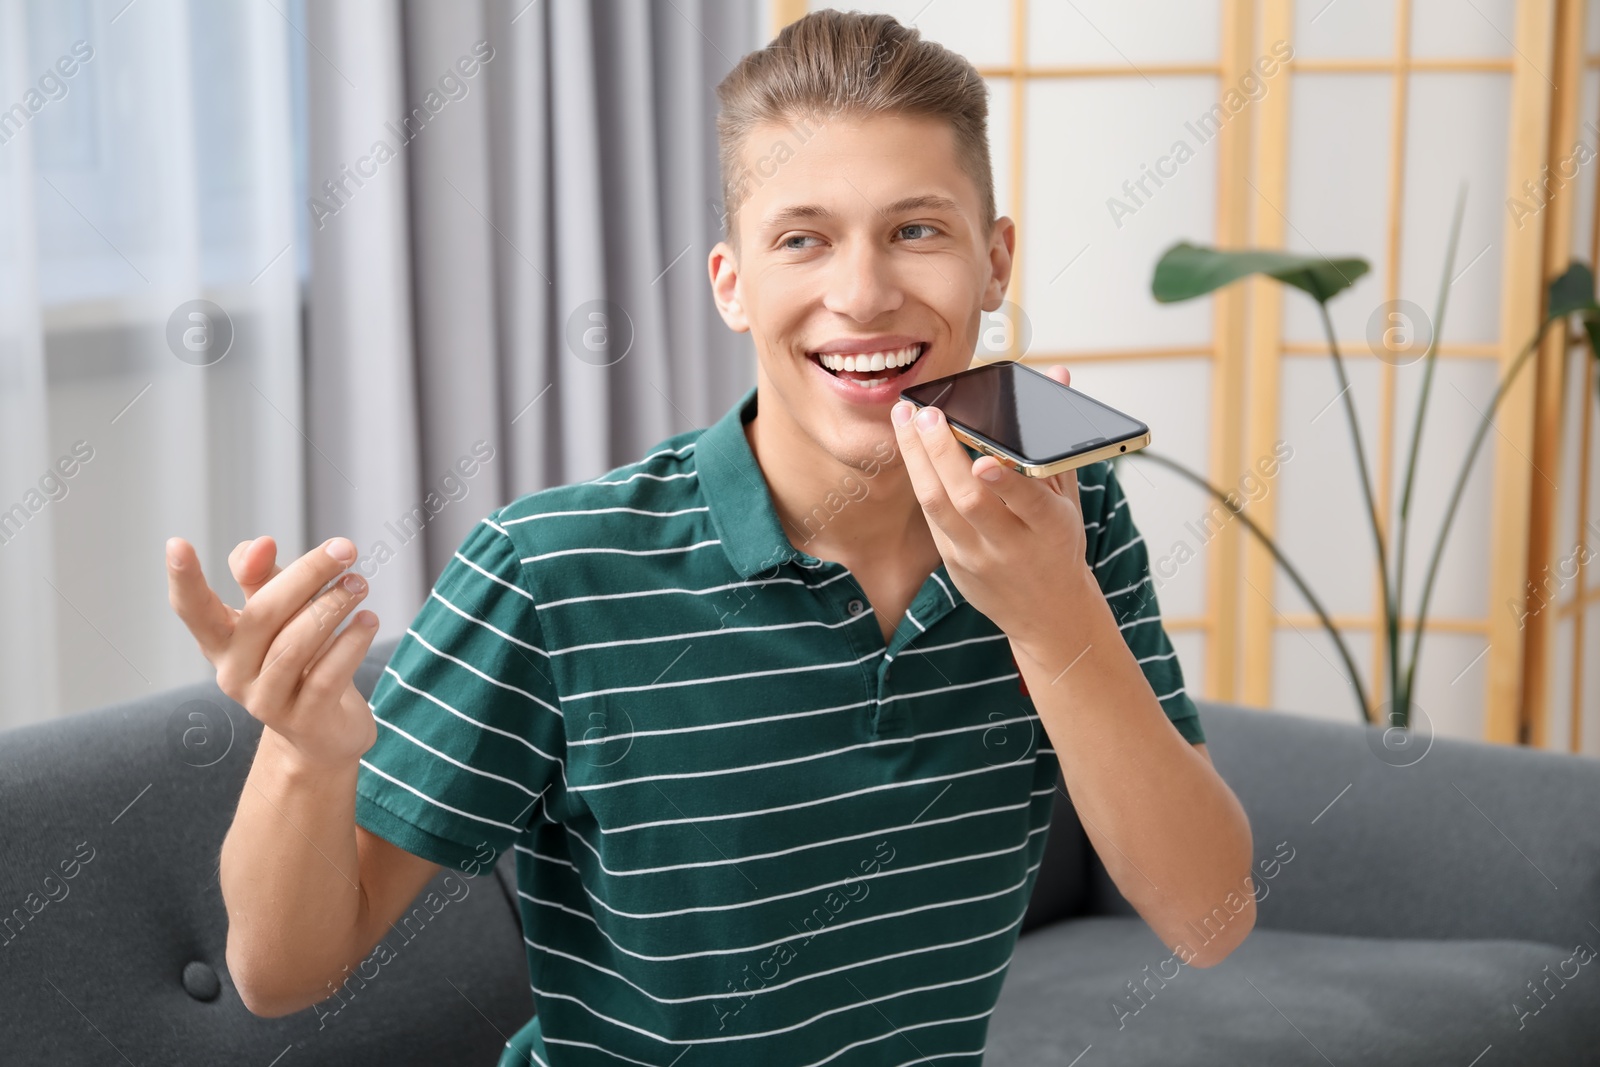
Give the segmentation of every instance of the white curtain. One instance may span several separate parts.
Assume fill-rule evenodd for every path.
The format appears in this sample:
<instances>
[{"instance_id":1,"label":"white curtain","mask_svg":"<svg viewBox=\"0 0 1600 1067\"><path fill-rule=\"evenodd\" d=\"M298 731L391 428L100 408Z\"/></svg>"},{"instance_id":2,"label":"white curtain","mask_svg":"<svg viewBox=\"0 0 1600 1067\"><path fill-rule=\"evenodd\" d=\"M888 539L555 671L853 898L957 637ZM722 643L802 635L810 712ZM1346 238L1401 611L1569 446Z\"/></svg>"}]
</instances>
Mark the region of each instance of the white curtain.
<instances>
[{"instance_id":1,"label":"white curtain","mask_svg":"<svg viewBox=\"0 0 1600 1067\"><path fill-rule=\"evenodd\" d=\"M706 256L721 233L713 87L742 54L760 46L762 0L465 0L455 3L344 0L308 5L306 32L316 48L307 61L312 287L309 299L308 432L320 450L308 459L309 527L316 540L342 533L356 541L373 587L366 604L380 616L379 642L402 633L463 535L489 510L527 491L597 476L674 432L711 424L754 382L755 357L748 336L729 333L715 312L706 277ZM601 315L612 347L598 357L578 350L572 338Z\"/></svg>"},{"instance_id":2,"label":"white curtain","mask_svg":"<svg viewBox=\"0 0 1600 1067\"><path fill-rule=\"evenodd\" d=\"M707 252L721 234L713 87L742 54L763 44L765 0L415 0L0 0L0 151L0 729L205 679L211 672L167 601L163 544L170 535L190 540L224 601L242 602L225 560L238 541L271 533L284 563L334 534L356 542L383 641L402 633L464 532L488 511L523 493L603 473L673 432L711 424L754 380L754 349L717 318L704 274ZM597 355L573 344L595 311L608 316L612 348Z\"/></svg>"},{"instance_id":3,"label":"white curtain","mask_svg":"<svg viewBox=\"0 0 1600 1067\"><path fill-rule=\"evenodd\" d=\"M0 728L147 694L206 674L191 637L167 605L163 544L172 534L189 538L225 599L240 599L226 571L226 554L240 539L271 531L287 551L302 552L305 492L299 277L295 240L290 7L270 3L97 0L0 0L0 605Z\"/></svg>"}]
</instances>

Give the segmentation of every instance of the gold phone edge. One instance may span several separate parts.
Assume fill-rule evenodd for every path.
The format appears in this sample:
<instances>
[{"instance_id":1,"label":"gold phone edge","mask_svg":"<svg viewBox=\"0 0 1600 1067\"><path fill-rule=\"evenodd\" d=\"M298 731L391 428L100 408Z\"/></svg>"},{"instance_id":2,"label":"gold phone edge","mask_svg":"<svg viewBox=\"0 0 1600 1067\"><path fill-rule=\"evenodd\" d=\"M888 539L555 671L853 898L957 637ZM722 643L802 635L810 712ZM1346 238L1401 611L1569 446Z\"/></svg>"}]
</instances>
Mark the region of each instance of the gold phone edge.
<instances>
[{"instance_id":1,"label":"gold phone edge","mask_svg":"<svg viewBox=\"0 0 1600 1067\"><path fill-rule=\"evenodd\" d=\"M974 438L953 422L946 419L947 424L957 439L977 450L996 459L999 463L1028 477L1041 478L1082 467L1101 460L1125 454L1147 446L1152 438L1149 430L1137 437L1114 442L1091 451L1071 456L1049 464L1035 465L1020 463L1013 458L1000 453L987 443Z\"/></svg>"}]
</instances>

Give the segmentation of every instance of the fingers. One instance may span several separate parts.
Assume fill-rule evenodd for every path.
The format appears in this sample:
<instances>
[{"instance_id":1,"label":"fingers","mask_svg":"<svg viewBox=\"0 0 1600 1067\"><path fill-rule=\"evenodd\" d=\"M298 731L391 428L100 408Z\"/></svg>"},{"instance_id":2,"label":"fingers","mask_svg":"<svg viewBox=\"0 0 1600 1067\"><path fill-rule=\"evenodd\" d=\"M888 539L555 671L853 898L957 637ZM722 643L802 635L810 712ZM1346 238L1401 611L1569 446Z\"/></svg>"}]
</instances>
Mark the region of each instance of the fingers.
<instances>
[{"instance_id":1,"label":"fingers","mask_svg":"<svg viewBox=\"0 0 1600 1067\"><path fill-rule=\"evenodd\" d=\"M285 708L292 705L308 674L320 669L321 661L343 635L335 633L346 617L353 613L367 590L367 583L357 574L349 573L316 597L283 628L269 648L258 675L252 702L268 708ZM364 612L364 618L375 619L371 612Z\"/></svg>"},{"instance_id":2,"label":"fingers","mask_svg":"<svg viewBox=\"0 0 1600 1067\"><path fill-rule=\"evenodd\" d=\"M193 635L207 659L216 662L228 648L235 626L235 612L223 603L206 581L197 555L193 547L182 537L168 538L165 549L170 605Z\"/></svg>"},{"instance_id":3,"label":"fingers","mask_svg":"<svg viewBox=\"0 0 1600 1067\"><path fill-rule=\"evenodd\" d=\"M936 408L928 408L919 413L912 423L918 430L929 457L942 482L953 508L981 534L999 533L999 527L1013 523L1016 517L1007 506L1010 498L1003 498L989 485L976 477L974 471L975 462L951 431L942 411Z\"/></svg>"},{"instance_id":4,"label":"fingers","mask_svg":"<svg viewBox=\"0 0 1600 1067\"><path fill-rule=\"evenodd\" d=\"M1013 498L976 477L976 473L999 465L991 457L975 462L951 431L942 411L934 407L925 407L901 431L915 437L928 466L937 480L942 499L935 497L935 502L946 506L945 530L955 540L973 533L992 538L1002 535L1020 519L1010 506ZM1035 493L1043 487L1017 485L1013 495ZM936 521L940 521L937 515L929 514Z\"/></svg>"},{"instance_id":5,"label":"fingers","mask_svg":"<svg viewBox=\"0 0 1600 1067\"><path fill-rule=\"evenodd\" d=\"M308 551L266 582L247 603L235 625L234 645L238 656L234 666L253 677L265 662L268 649L294 616L307 606L323 587L340 574L356 557L355 546L345 537L335 537ZM340 550L343 558L336 558L328 549ZM309 651L301 667L310 661Z\"/></svg>"},{"instance_id":6,"label":"fingers","mask_svg":"<svg viewBox=\"0 0 1600 1067\"><path fill-rule=\"evenodd\" d=\"M983 456L970 464L973 476L1014 518L1031 528L1038 528L1051 521L1050 508L1059 506L1057 497L1066 496L1076 502L1076 470L1071 470L1044 479L1032 478L1002 465L991 456ZM992 470L995 474L993 481L983 476ZM1064 488L1069 483L1073 491L1069 493Z\"/></svg>"},{"instance_id":7,"label":"fingers","mask_svg":"<svg viewBox=\"0 0 1600 1067\"><path fill-rule=\"evenodd\" d=\"M277 547L270 534L250 541L241 542L229 556L230 571L248 600L283 569L275 563Z\"/></svg>"},{"instance_id":8,"label":"fingers","mask_svg":"<svg viewBox=\"0 0 1600 1067\"><path fill-rule=\"evenodd\" d=\"M378 630L376 615L369 611L357 612L353 622L335 637L324 654L315 661L300 683L299 696L307 708L324 709L336 707L367 654Z\"/></svg>"}]
</instances>

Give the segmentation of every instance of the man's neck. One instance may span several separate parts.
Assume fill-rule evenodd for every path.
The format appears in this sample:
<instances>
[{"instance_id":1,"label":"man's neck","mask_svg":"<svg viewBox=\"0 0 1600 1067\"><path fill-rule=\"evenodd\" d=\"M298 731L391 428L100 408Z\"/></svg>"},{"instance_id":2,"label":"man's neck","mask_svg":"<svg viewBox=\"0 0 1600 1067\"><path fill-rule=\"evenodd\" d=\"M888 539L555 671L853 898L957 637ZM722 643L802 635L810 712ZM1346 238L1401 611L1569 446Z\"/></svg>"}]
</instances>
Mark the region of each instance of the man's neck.
<instances>
[{"instance_id":1,"label":"man's neck","mask_svg":"<svg viewBox=\"0 0 1600 1067\"><path fill-rule=\"evenodd\" d=\"M892 436L889 445L897 450L891 462L875 464L875 474L838 461L806 436L793 421L770 413L764 416L758 403L757 416L743 426L746 437L767 484L786 536L795 547L818 558L839 561L854 571L914 571L922 577L936 569L941 559Z\"/></svg>"}]
</instances>

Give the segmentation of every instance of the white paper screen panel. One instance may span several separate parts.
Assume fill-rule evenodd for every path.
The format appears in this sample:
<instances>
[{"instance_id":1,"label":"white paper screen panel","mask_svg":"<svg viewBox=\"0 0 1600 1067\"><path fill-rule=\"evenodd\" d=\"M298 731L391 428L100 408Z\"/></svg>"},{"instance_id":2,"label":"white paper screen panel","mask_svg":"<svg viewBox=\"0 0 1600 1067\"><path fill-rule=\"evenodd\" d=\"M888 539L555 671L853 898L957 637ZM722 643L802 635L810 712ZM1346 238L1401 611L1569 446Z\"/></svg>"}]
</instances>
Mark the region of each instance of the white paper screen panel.
<instances>
[{"instance_id":1,"label":"white paper screen panel","mask_svg":"<svg viewBox=\"0 0 1600 1067\"><path fill-rule=\"evenodd\" d=\"M1575 616L1563 616L1552 629L1554 645L1551 658L1552 672L1550 691L1551 702L1547 722L1547 748L1564 752L1570 750L1572 716L1574 711L1573 688L1574 684L1573 659L1575 654L1582 652L1582 675L1578 682L1577 712L1580 722L1578 753L1600 757L1600 671L1593 666L1600 663L1600 603L1590 603L1586 610L1584 629L1584 650L1577 649L1575 643Z\"/></svg>"},{"instance_id":2,"label":"white paper screen panel","mask_svg":"<svg viewBox=\"0 0 1600 1067\"><path fill-rule=\"evenodd\" d=\"M1404 598L1406 614L1415 613L1429 560L1442 523L1444 511L1472 438L1488 408L1500 374L1492 359L1440 359L1436 364L1411 502ZM1506 611L1505 605L1487 602L1492 528L1493 470L1496 448L1501 444L1491 432L1480 448L1453 522L1430 599L1429 619L1483 619L1491 610ZM1417 400L1425 367L1420 361L1396 370L1394 454L1391 469L1390 529L1397 531L1400 501ZM1367 409L1366 420L1371 421L1375 409Z\"/></svg>"},{"instance_id":3,"label":"white paper screen panel","mask_svg":"<svg viewBox=\"0 0 1600 1067\"><path fill-rule=\"evenodd\" d=\"M1336 614L1368 614L1374 610L1375 557L1372 534L1356 470L1350 434L1338 384L1328 358L1288 358L1283 364L1278 436L1295 450L1279 473L1276 506L1278 544L1328 610ZM1360 421L1368 457L1376 455L1377 360L1347 360L1346 367L1356 408L1367 415ZM1311 612L1310 606L1281 570L1276 571L1274 601L1282 612Z\"/></svg>"},{"instance_id":4,"label":"white paper screen panel","mask_svg":"<svg viewBox=\"0 0 1600 1067\"><path fill-rule=\"evenodd\" d=\"M1272 636L1272 674L1271 707L1291 710L1295 713L1347 723L1358 723L1357 702L1350 687L1343 663L1330 636L1320 625L1308 626L1283 625ZM1371 677L1371 643L1359 630L1345 633L1345 642L1363 678Z\"/></svg>"},{"instance_id":5,"label":"white paper screen panel","mask_svg":"<svg viewBox=\"0 0 1600 1067\"><path fill-rule=\"evenodd\" d=\"M1591 385L1585 400L1590 409L1591 431L1590 453L1587 466L1587 484L1588 510L1585 521L1589 526L1589 546L1600 553L1600 535L1595 532L1600 529L1600 454L1600 407L1600 402L1597 398L1597 389ZM1600 588L1600 563L1590 569L1587 586L1592 590ZM1600 673L1600 661L1596 661L1596 670ZM1596 371L1596 378L1600 380L1600 371Z\"/></svg>"},{"instance_id":6,"label":"white paper screen panel","mask_svg":"<svg viewBox=\"0 0 1600 1067\"><path fill-rule=\"evenodd\" d=\"M1486 638L1482 635L1430 631L1425 636L1416 676L1415 700L1435 736L1477 739L1483 738L1486 683ZM1409 651L1410 634L1405 639Z\"/></svg>"},{"instance_id":7,"label":"white paper screen panel","mask_svg":"<svg viewBox=\"0 0 1600 1067\"><path fill-rule=\"evenodd\" d=\"M1412 0L1411 53L1418 58L1507 58L1513 54L1512 42L1515 37L1515 0Z\"/></svg>"},{"instance_id":8,"label":"white paper screen panel","mask_svg":"<svg viewBox=\"0 0 1600 1067\"><path fill-rule=\"evenodd\" d=\"M1559 443L1559 477L1553 473L1561 487L1556 499L1555 520L1549 547L1551 560L1557 564L1575 547L1581 521L1577 512L1580 503L1579 480L1582 473L1582 421L1586 399L1593 406L1592 394L1585 392L1586 348L1579 347L1569 351L1563 369L1562 439ZM1577 593L1576 583L1560 587L1557 602L1568 609ZM1600 537L1590 532L1586 540L1595 549L1600 549ZM1595 571L1591 570L1588 577L1592 583Z\"/></svg>"},{"instance_id":9,"label":"white paper screen panel","mask_svg":"<svg viewBox=\"0 0 1600 1067\"><path fill-rule=\"evenodd\" d=\"M1394 0L1301 0L1294 3L1294 46L1298 58L1377 58L1392 57L1394 53Z\"/></svg>"},{"instance_id":10,"label":"white paper screen panel","mask_svg":"<svg viewBox=\"0 0 1600 1067\"><path fill-rule=\"evenodd\" d=\"M1167 635L1172 644L1183 675L1185 689L1192 698L1202 699L1208 681L1204 676L1207 638L1204 633L1194 630L1169 630ZM1205 724L1202 720L1202 730Z\"/></svg>"},{"instance_id":11,"label":"white paper screen panel","mask_svg":"<svg viewBox=\"0 0 1600 1067\"><path fill-rule=\"evenodd\" d=\"M1211 366L1202 358L1087 361L1071 367L1074 387L1151 425L1153 449L1205 472L1211 431L1210 418ZM1208 495L1168 470L1133 456L1117 463L1118 478L1128 498L1134 519L1143 535L1163 615L1191 617L1205 612L1206 554L1213 542L1193 532L1187 523L1199 528L1210 508Z\"/></svg>"},{"instance_id":12,"label":"white paper screen panel","mask_svg":"<svg viewBox=\"0 0 1600 1067\"><path fill-rule=\"evenodd\" d=\"M1212 63L1217 62L1221 21L1219 0L1145 0L1139 3L1115 0L1031 0L1028 6L1028 63L1037 66L1122 66L1163 63Z\"/></svg>"},{"instance_id":13,"label":"white paper screen panel","mask_svg":"<svg viewBox=\"0 0 1600 1067\"><path fill-rule=\"evenodd\" d=\"M997 216L1007 216L1012 214L1014 206L1011 201L1012 189L1012 114L1014 90L1011 78L987 78L986 83L990 92L989 101L988 132Z\"/></svg>"},{"instance_id":14,"label":"white paper screen panel","mask_svg":"<svg viewBox=\"0 0 1600 1067\"><path fill-rule=\"evenodd\" d=\"M1570 615L1557 619L1551 630L1552 644L1550 660L1549 693L1551 702L1547 719L1549 747L1561 751L1568 751L1571 734L1573 675L1572 670L1574 654L1574 620Z\"/></svg>"},{"instance_id":15,"label":"white paper screen panel","mask_svg":"<svg viewBox=\"0 0 1600 1067\"><path fill-rule=\"evenodd\" d=\"M1600 161L1592 159L1580 169L1577 176L1562 192L1572 197L1572 226L1570 232L1572 256L1589 261L1594 255L1592 231L1596 198L1596 182ZM1579 97L1579 129L1576 138L1590 149L1600 151L1600 135L1594 131L1600 124L1600 69L1588 68L1583 73L1583 87ZM1592 18L1600 21L1600 3L1593 5ZM1572 145L1566 145L1564 150L1571 151Z\"/></svg>"},{"instance_id":16,"label":"white paper screen panel","mask_svg":"<svg viewBox=\"0 0 1600 1067\"><path fill-rule=\"evenodd\" d=\"M1185 125L1208 113L1217 100L1217 78L1198 76L1160 76L1149 84L1137 77L1031 80L1026 109L1023 241L1026 249L1022 304L1033 322L1033 350L1110 349L1158 346L1210 346L1212 329L1211 301L1199 300L1177 305L1160 305L1150 295L1151 272L1162 251L1179 239L1211 244L1215 226L1216 152L1214 135L1207 144ZM1144 165L1154 167L1182 140L1195 151L1185 164L1160 164L1171 174L1160 187L1148 179L1136 204L1122 187L1141 178ZM1133 213L1113 218L1112 197L1132 206Z\"/></svg>"},{"instance_id":17,"label":"white paper screen panel","mask_svg":"<svg viewBox=\"0 0 1600 1067\"><path fill-rule=\"evenodd\" d=\"M1433 314L1449 232L1461 183L1467 184L1467 202L1442 338L1443 344L1492 343L1499 340L1506 213L1506 165L1510 116L1510 75L1495 73L1417 73L1410 77L1401 239L1400 295ZM1536 217L1523 220L1525 226L1537 225Z\"/></svg>"},{"instance_id":18,"label":"white paper screen panel","mask_svg":"<svg viewBox=\"0 0 1600 1067\"><path fill-rule=\"evenodd\" d=\"M1386 75L1305 73L1293 77L1288 136L1288 204L1271 205L1287 217L1284 245L1290 250L1334 257L1357 255L1368 259L1372 270L1330 303L1329 312L1341 342L1364 343L1369 314L1387 297L1388 170L1390 163L1389 123L1393 78ZM1313 300L1295 290L1284 298L1283 327L1286 341L1325 344L1325 333Z\"/></svg>"}]
</instances>

